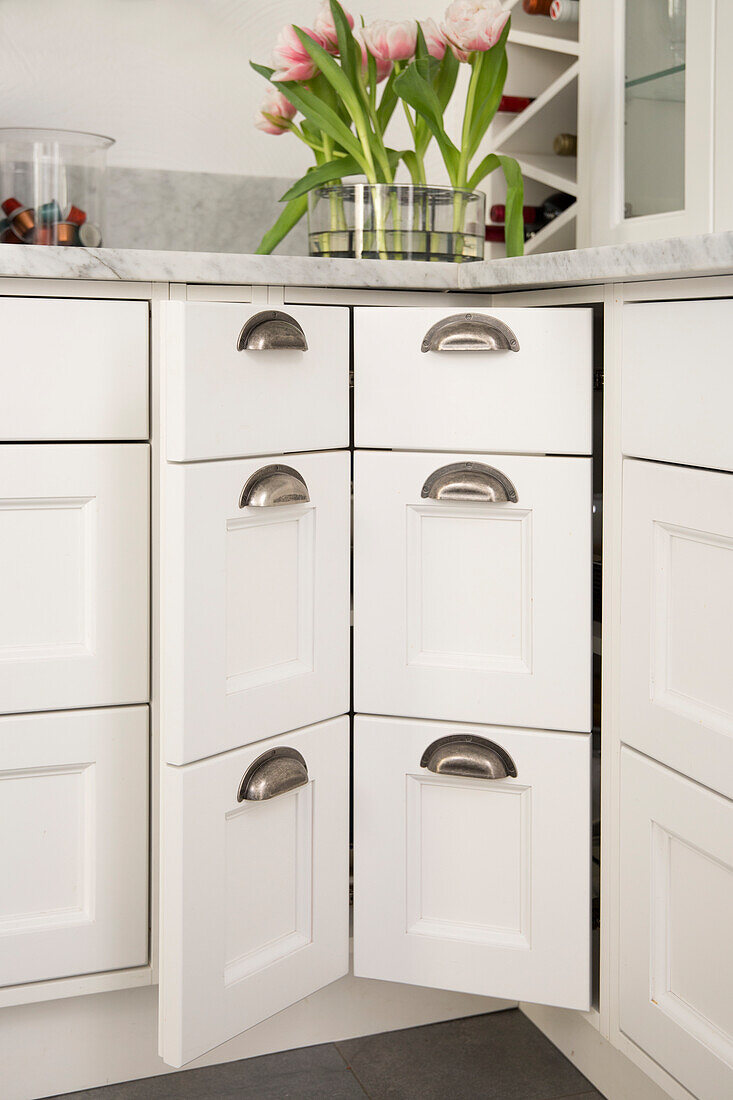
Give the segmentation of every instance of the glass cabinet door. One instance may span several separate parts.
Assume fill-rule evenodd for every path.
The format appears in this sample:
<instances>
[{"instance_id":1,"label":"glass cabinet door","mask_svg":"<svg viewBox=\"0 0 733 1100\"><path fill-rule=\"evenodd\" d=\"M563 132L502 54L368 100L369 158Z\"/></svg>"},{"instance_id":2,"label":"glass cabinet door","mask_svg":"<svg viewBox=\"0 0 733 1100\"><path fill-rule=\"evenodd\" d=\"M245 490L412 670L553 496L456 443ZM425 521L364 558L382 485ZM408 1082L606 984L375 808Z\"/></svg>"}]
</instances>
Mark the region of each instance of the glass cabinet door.
<instances>
[{"instance_id":1,"label":"glass cabinet door","mask_svg":"<svg viewBox=\"0 0 733 1100\"><path fill-rule=\"evenodd\" d=\"M584 0L580 34L581 73L584 99L579 117L579 143L587 152L578 162L580 203L578 219L579 246L639 241L703 233L713 230L713 165L716 0L609 0L597 4Z\"/></svg>"},{"instance_id":2,"label":"glass cabinet door","mask_svg":"<svg viewBox=\"0 0 733 1100\"><path fill-rule=\"evenodd\" d=\"M685 110L686 88L686 0L627 0L625 27L624 122L624 215L626 219L685 210Z\"/></svg>"}]
</instances>

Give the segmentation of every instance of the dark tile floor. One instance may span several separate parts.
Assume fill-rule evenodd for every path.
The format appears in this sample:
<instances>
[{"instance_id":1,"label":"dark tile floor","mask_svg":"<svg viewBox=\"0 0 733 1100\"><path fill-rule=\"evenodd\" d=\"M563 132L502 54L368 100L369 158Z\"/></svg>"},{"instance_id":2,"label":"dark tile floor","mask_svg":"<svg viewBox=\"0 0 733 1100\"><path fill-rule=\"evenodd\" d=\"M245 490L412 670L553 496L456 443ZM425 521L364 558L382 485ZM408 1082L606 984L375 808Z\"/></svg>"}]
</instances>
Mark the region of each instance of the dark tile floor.
<instances>
[{"instance_id":1,"label":"dark tile floor","mask_svg":"<svg viewBox=\"0 0 733 1100\"><path fill-rule=\"evenodd\" d=\"M236 1100L357 1100L366 1096L374 1100L587 1100L604 1100L588 1081L517 1009L297 1050L69 1094L63 1100Z\"/></svg>"}]
</instances>

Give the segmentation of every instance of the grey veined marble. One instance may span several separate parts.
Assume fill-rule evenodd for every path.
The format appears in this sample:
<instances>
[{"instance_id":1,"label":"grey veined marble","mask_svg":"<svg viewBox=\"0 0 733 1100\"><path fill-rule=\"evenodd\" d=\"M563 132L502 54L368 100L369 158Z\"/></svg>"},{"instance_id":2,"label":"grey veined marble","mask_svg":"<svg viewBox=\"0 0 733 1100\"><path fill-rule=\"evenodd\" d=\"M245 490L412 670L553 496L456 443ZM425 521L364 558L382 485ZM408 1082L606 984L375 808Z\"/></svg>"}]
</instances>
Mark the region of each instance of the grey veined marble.
<instances>
[{"instance_id":1,"label":"grey veined marble","mask_svg":"<svg viewBox=\"0 0 733 1100\"><path fill-rule=\"evenodd\" d=\"M107 209L105 245L115 249L147 249L161 251L253 253L265 232L275 221L282 209L279 199L293 181L281 178L111 167L107 171ZM308 250L306 224L303 218L276 250L281 253L306 255Z\"/></svg>"},{"instance_id":2,"label":"grey veined marble","mask_svg":"<svg viewBox=\"0 0 733 1100\"><path fill-rule=\"evenodd\" d=\"M114 280L389 289L489 291L634 280L733 274L733 231L717 234L596 248L461 265L407 261L313 259L303 256L260 256L220 252L61 248L16 245L0 246L0 276Z\"/></svg>"}]
</instances>

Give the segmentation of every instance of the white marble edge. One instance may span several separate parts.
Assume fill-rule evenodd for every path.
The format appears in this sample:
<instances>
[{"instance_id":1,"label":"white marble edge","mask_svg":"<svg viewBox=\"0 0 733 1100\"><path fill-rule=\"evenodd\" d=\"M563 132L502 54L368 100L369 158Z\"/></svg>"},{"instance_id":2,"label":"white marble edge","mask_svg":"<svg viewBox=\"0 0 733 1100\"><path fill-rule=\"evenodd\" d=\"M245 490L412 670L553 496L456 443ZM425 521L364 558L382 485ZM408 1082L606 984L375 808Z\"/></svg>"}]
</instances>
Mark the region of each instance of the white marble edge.
<instances>
[{"instance_id":1,"label":"white marble edge","mask_svg":"<svg viewBox=\"0 0 733 1100\"><path fill-rule=\"evenodd\" d=\"M420 262L311 258L303 256L261 256L248 254L14 246L0 247L0 277L12 277L218 284L242 284L381 289L495 291L513 289L725 274L733 274L733 230L714 234L608 246L459 265Z\"/></svg>"},{"instance_id":2,"label":"white marble edge","mask_svg":"<svg viewBox=\"0 0 733 1100\"><path fill-rule=\"evenodd\" d=\"M467 290L494 290L541 287L698 276L733 273L733 231L718 233L605 246L496 260L486 260L461 266L459 288Z\"/></svg>"}]
</instances>

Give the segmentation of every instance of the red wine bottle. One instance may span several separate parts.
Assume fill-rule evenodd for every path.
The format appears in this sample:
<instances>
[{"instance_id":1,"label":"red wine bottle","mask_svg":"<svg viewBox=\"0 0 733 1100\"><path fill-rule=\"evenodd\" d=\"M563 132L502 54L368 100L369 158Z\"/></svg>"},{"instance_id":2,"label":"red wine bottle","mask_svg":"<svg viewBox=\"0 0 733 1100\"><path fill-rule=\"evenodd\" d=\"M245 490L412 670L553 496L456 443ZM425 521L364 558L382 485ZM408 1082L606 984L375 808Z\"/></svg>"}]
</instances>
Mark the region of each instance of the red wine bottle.
<instances>
[{"instance_id":1,"label":"red wine bottle","mask_svg":"<svg viewBox=\"0 0 733 1100\"><path fill-rule=\"evenodd\" d=\"M542 207L538 206L523 206L523 220L525 225L535 225L544 220ZM490 218L492 223L496 223L503 224L506 219L506 206L503 204L493 204L490 209Z\"/></svg>"},{"instance_id":2,"label":"red wine bottle","mask_svg":"<svg viewBox=\"0 0 733 1100\"><path fill-rule=\"evenodd\" d=\"M528 97L503 95L500 100L498 108L498 112L511 113L518 113L524 110L534 101L534 97Z\"/></svg>"},{"instance_id":3,"label":"red wine bottle","mask_svg":"<svg viewBox=\"0 0 733 1100\"><path fill-rule=\"evenodd\" d=\"M505 242L505 225L487 225L485 231L485 240L491 242L496 242L500 243ZM524 226L523 232L524 240L526 241L533 237L538 230L538 226Z\"/></svg>"}]
</instances>

